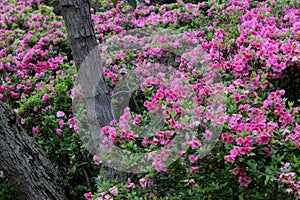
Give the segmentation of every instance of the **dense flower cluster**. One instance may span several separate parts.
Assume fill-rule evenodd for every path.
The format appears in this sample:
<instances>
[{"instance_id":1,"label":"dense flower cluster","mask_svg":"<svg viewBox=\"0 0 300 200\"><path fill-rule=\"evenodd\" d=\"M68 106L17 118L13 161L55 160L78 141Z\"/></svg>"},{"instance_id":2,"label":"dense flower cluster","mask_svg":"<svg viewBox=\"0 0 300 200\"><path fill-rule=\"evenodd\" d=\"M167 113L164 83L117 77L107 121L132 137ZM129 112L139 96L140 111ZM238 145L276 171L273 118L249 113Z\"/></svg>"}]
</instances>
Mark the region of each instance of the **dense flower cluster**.
<instances>
[{"instance_id":1,"label":"dense flower cluster","mask_svg":"<svg viewBox=\"0 0 300 200\"><path fill-rule=\"evenodd\" d=\"M151 198L170 195L192 197L216 199L221 196L225 198L271 199L275 189L279 195L282 187L287 187L286 191L300 197L299 171L300 129L299 108L296 103L292 104L285 96L287 91L277 85L289 78L288 69L295 68L299 71L300 45L300 15L299 2L277 1L260 2L248 0L236 1L232 0L224 3L216 1L201 2L197 4L178 2L174 4L155 6L139 5L135 11L125 2L120 2L115 9L111 3L101 2L100 12L92 14L97 37L106 60L104 72L108 86L113 90L117 83L130 71L141 77L140 90L137 99L138 108L131 106L125 109L120 119L103 128L100 132L105 144L115 144L129 151L147 152L159 149L152 162L155 171L145 175L135 175L123 183L118 184L99 181L98 192L89 192L84 195L86 199L132 198L136 196ZM79 124L72 114L71 101L79 91L71 88L76 77L63 20L52 12L52 8L41 5L41 1L2 0L0 6L0 99L10 104L20 116L22 125L38 138L39 134L46 134L50 141L57 141L80 130ZM159 113L164 119L164 128L142 139L141 144L137 144L138 138L129 127L148 125L150 113ZM176 133L187 128L194 130L193 136L187 137L182 145L190 148L176 153L181 157L169 166L164 166L164 160L172 154L167 147L171 145ZM202 157L200 153L206 149L205 141L213 140L213 132L208 128L213 125L223 125L223 130L213 149ZM212 108L215 92L221 90L226 94L225 107ZM131 30L141 30L144 38L150 38L157 46L141 40L141 36L119 37ZM134 49L127 49L126 45L119 48L114 47L112 55L109 45L109 41L119 44L130 44ZM220 74L223 84L212 87L216 73ZM94 160L97 165L102 163L100 157L95 155ZM148 37L159 31L156 38ZM72 145L67 151L76 151ZM185 117L193 116L188 123ZM228 187L227 193L221 192ZM206 66L205 71L199 66ZM143 30L153 30L148 33ZM185 103L190 101L192 105Z\"/></svg>"},{"instance_id":2,"label":"dense flower cluster","mask_svg":"<svg viewBox=\"0 0 300 200\"><path fill-rule=\"evenodd\" d=\"M214 14L217 15L211 25L194 27L188 32L183 32L183 36L192 43L201 45L200 47L188 52L190 60L185 54L175 59L179 64L173 63L177 76L185 77L199 97L193 99L197 106L195 113L209 96L209 88L198 85L211 75L202 73L203 77L199 77L197 58L201 60L201 64L207 64L210 70L215 69L220 71L224 79L228 80L224 89L228 95L227 103L229 103L227 115L220 121L225 124L224 132L221 137L229 154L224 156L225 163L233 163L233 174L237 176L241 186L247 186L251 183L255 184L245 167L253 174L246 163L252 159L257 159L262 155L266 157L276 156L275 152L280 151L277 145L292 142L294 146L299 147L297 132L299 125L298 108L287 104L284 90L277 90L274 86L274 80L282 80L288 76L285 71L288 67L299 66L300 45L298 25L300 10L292 6L283 6L279 12L275 2L265 3L260 3L249 1L231 1L224 4L213 4L209 3L189 4L178 3L170 5L164 5L159 9L153 6L146 8L141 6L132 14L131 10L119 4L115 9L93 16L99 40L104 40L108 37L124 32L128 29L135 29L149 27L167 27L182 28L186 23L191 24L196 23L199 15L210 16ZM162 82L166 73L157 73L152 77L148 71L151 67L159 71L161 66L155 62L168 54L161 49L153 48L145 46L142 50L135 51L136 55L132 63L137 66L135 73L147 76L141 84L141 89L156 87L149 101L144 102L144 107L151 112L158 112L159 108L166 109L171 104L170 110L163 110L164 114L169 114L169 122L174 131L177 127L186 128L188 124L181 123L178 119L183 109L179 104L178 97L184 97L189 88L179 86L178 82L169 82L175 88L168 88ZM113 86L120 77L120 69L127 55L120 51L119 57L114 58L109 61L113 67L106 70L106 76L111 79ZM120 134L108 130L128 129L121 122L114 128L105 127L105 132L114 145L119 140L134 140L134 133L124 136L124 131ZM144 138L143 143L144 147L168 144L168 138L160 131L151 138ZM209 138L209 130L204 129L202 137L194 137L190 142L191 148L195 152L201 148L201 138ZM185 46L185 40L170 41L169 37L161 34L155 42L168 41L173 48ZM191 174L199 172L198 157L194 155L187 155L192 166L188 169ZM167 172L168 169L154 161L154 165L157 172ZM223 22L225 16L231 15L232 21L236 20L236 24L232 25L230 21ZM208 115L203 109L198 118ZM132 38L131 42L138 42L138 38ZM170 113L175 110L174 118ZM233 18L238 13L241 17ZM292 187L293 191L297 192L296 187ZM127 121L132 120L129 114ZM199 51L207 53L199 55ZM168 71L175 70L171 66ZM283 178L276 177L280 182ZM177 80L173 76L170 80ZM140 70L141 65L145 68ZM143 118L138 120L144 122Z\"/></svg>"}]
</instances>

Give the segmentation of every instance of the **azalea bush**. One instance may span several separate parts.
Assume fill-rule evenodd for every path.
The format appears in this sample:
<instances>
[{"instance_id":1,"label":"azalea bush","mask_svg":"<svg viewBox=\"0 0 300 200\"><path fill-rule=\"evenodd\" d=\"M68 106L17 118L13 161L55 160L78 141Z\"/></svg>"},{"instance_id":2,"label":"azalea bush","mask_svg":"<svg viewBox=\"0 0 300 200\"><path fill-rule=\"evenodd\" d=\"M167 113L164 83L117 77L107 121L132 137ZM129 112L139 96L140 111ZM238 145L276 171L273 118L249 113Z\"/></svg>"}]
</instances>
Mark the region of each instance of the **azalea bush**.
<instances>
[{"instance_id":1,"label":"azalea bush","mask_svg":"<svg viewBox=\"0 0 300 200\"><path fill-rule=\"evenodd\" d=\"M120 115L121 117L102 129L100 133L104 144L112 144L127 152L149 153L156 151L150 164L153 170L148 172L126 174L126 180L104 180L105 172L97 168L105 164L106 158L99 155L90 156L79 138L80 124L73 115L72 101L75 97L76 89L72 89L77 76L62 19L53 13L53 8L44 5L38 1L6 1L1 2L0 11L1 43L0 56L0 99L6 102L17 112L24 127L39 143L60 173L69 182L71 193L78 199L264 199L294 199L300 197L299 167L300 153L299 85L300 29L300 6L298 1L211 1L186 3L179 1L175 3L162 5L151 2L140 3L135 10L125 2L119 2L115 9L111 2L97 1L92 16L95 26L96 35L105 59L104 74L112 95L120 82L131 72L142 78L137 91L133 94L128 106ZM151 125L151 116L157 112L162 118L163 127L152 134L140 137L130 128L133 124L138 127L145 127ZM215 87L220 90L225 98L221 100L221 106L213 110ZM167 149L177 137L183 139L184 150ZM120 37L128 31L139 31L144 34L129 37ZM215 126L222 127L220 132L216 137L210 127ZM174 153L177 159L166 165L164 161ZM117 44L131 44L131 49L117 48ZM1 181L5 188L9 188L4 173ZM189 138L179 134L191 129ZM215 78L219 78L220 85L214 84ZM6 189L0 194L9 195ZM149 37L151 42L143 41Z\"/></svg>"},{"instance_id":2,"label":"azalea bush","mask_svg":"<svg viewBox=\"0 0 300 200\"><path fill-rule=\"evenodd\" d=\"M76 74L76 69L72 61L72 57L71 52L64 27L63 20L53 13L53 8L38 4L40 1L1 1L0 11L1 15L0 25L1 29L0 82L0 99L5 102L18 114L20 122L28 133L35 138L38 143L50 159L61 176L67 181L66 187L71 195L78 199L83 198L83 194L94 187L93 180L88 179L99 170L91 161L93 157L82 146L81 140L78 135L74 130L74 121L71 108L72 100L70 97ZM5 171L1 178L1 196L5 199L17 199L12 187L5 178Z\"/></svg>"},{"instance_id":3,"label":"azalea bush","mask_svg":"<svg viewBox=\"0 0 300 200\"><path fill-rule=\"evenodd\" d=\"M160 198L179 199L221 199L225 198L234 199L291 199L299 195L298 174L299 145L298 138L299 131L298 96L289 94L299 92L299 84L294 91L288 90L289 81L291 74L287 72L292 68L299 72L299 36L298 25L299 11L297 2L270 2L240 1L227 3L217 2L208 2L196 4L185 4L181 2L169 5L144 7L140 5L133 16L126 4L119 4L116 9L94 17L98 37L104 41L108 38L129 28L155 27L159 30L167 28L180 30L190 42L201 45L197 50L187 52L194 60L184 54L167 62L179 74L186 77L194 91L202 98L200 102L194 99L200 108L207 106L208 88L199 84L210 74L201 74L196 59L200 59L202 64L207 64L211 70L218 69L225 84L226 98L226 112L221 136L212 151L202 159L198 156L203 150L201 146L203 139L207 139L208 130L204 126L194 134L198 137L190 141L191 146L179 160L167 166L153 160L154 172L129 176L127 183L114 184L106 182L99 177L99 193L86 193L86 199L94 198L105 199L113 196L117 199L129 198L136 199ZM166 130L173 130L181 126L182 122L178 117L181 113L182 90L165 86L162 82L159 73L141 83L141 87L146 100L142 106L142 110L155 111L162 107L166 113ZM133 107L131 112L127 109L119 123L103 128L101 133L111 142L133 152L155 150L164 146L168 140L167 132L158 131L155 135L143 139L141 148L132 132L123 133L127 123L147 123L148 115L138 116ZM141 50L126 53L122 52L109 62L110 66L105 69L105 74L110 82L112 88L122 76L123 67L127 68L129 60L136 66L135 73L144 72L158 63L166 63L164 58L169 58L169 52L163 48L159 49L146 46ZM160 41L174 42L164 35L160 35ZM186 42L179 39L175 45L183 48ZM203 108L200 117L206 116L209 112ZM106 20L115 22L106 26ZM95 155L96 164L101 159ZM171 152L162 152L161 156L166 155ZM138 37L130 42L139 42ZM196 53L205 51L204 56Z\"/></svg>"}]
</instances>

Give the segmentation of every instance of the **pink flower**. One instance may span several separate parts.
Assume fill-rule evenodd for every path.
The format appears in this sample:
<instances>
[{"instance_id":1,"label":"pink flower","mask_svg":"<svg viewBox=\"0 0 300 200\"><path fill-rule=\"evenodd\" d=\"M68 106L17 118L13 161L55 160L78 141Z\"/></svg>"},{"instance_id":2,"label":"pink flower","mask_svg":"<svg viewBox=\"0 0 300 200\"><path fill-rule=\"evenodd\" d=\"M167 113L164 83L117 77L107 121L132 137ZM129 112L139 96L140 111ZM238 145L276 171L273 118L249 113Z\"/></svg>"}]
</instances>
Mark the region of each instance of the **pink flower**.
<instances>
[{"instance_id":1,"label":"pink flower","mask_svg":"<svg viewBox=\"0 0 300 200\"><path fill-rule=\"evenodd\" d=\"M245 155L250 152L252 151L252 147L248 146L246 147L240 147L239 150L239 154L241 155Z\"/></svg>"},{"instance_id":2,"label":"pink flower","mask_svg":"<svg viewBox=\"0 0 300 200\"><path fill-rule=\"evenodd\" d=\"M162 158L163 157L165 158L169 157L170 153L171 152L167 149L163 148L161 151Z\"/></svg>"},{"instance_id":3,"label":"pink flower","mask_svg":"<svg viewBox=\"0 0 300 200\"><path fill-rule=\"evenodd\" d=\"M290 163L289 162L285 163L285 165L281 168L282 172L283 170L287 170L290 165Z\"/></svg>"},{"instance_id":4,"label":"pink flower","mask_svg":"<svg viewBox=\"0 0 300 200\"><path fill-rule=\"evenodd\" d=\"M109 189L110 193L114 196L117 196L118 194L118 188L115 186Z\"/></svg>"},{"instance_id":5,"label":"pink flower","mask_svg":"<svg viewBox=\"0 0 300 200\"><path fill-rule=\"evenodd\" d=\"M95 164L98 165L102 162L101 161L99 157L100 156L94 155L93 159Z\"/></svg>"},{"instance_id":6,"label":"pink flower","mask_svg":"<svg viewBox=\"0 0 300 200\"><path fill-rule=\"evenodd\" d=\"M250 146L253 141L251 136L246 136L246 137L243 142L244 146Z\"/></svg>"},{"instance_id":7,"label":"pink flower","mask_svg":"<svg viewBox=\"0 0 300 200\"><path fill-rule=\"evenodd\" d=\"M199 167L197 166L192 166L190 169L190 173L198 173L199 171Z\"/></svg>"},{"instance_id":8,"label":"pink flower","mask_svg":"<svg viewBox=\"0 0 300 200\"><path fill-rule=\"evenodd\" d=\"M21 119L21 123L23 126L26 122L26 120L25 119Z\"/></svg>"},{"instance_id":9,"label":"pink flower","mask_svg":"<svg viewBox=\"0 0 300 200\"><path fill-rule=\"evenodd\" d=\"M135 189L135 184L131 182L132 183L129 183L126 187L126 189L131 191Z\"/></svg>"},{"instance_id":10,"label":"pink flower","mask_svg":"<svg viewBox=\"0 0 300 200\"><path fill-rule=\"evenodd\" d=\"M161 140L164 139L164 133L161 131L159 131L155 133L155 136L159 139Z\"/></svg>"},{"instance_id":11,"label":"pink flower","mask_svg":"<svg viewBox=\"0 0 300 200\"><path fill-rule=\"evenodd\" d=\"M64 130L58 129L56 129L56 133L59 135L61 135L63 131Z\"/></svg>"},{"instance_id":12,"label":"pink flower","mask_svg":"<svg viewBox=\"0 0 300 200\"><path fill-rule=\"evenodd\" d=\"M234 163L235 161L235 157L234 157L230 155L226 155L225 157L224 155L224 160L227 162Z\"/></svg>"},{"instance_id":13,"label":"pink flower","mask_svg":"<svg viewBox=\"0 0 300 200\"><path fill-rule=\"evenodd\" d=\"M229 162L234 163L236 156L238 156L239 151L237 149L234 149L230 150L230 155L226 155L224 158L226 162Z\"/></svg>"},{"instance_id":14,"label":"pink flower","mask_svg":"<svg viewBox=\"0 0 300 200\"><path fill-rule=\"evenodd\" d=\"M152 164L157 172L167 172L168 170L164 165L163 161L161 160L163 159L157 158L153 161L153 162Z\"/></svg>"},{"instance_id":15,"label":"pink flower","mask_svg":"<svg viewBox=\"0 0 300 200\"><path fill-rule=\"evenodd\" d=\"M245 176L246 174L246 173L245 169L240 167L237 167L233 169L232 172L234 175L238 175L238 174L242 176Z\"/></svg>"},{"instance_id":16,"label":"pink flower","mask_svg":"<svg viewBox=\"0 0 300 200\"><path fill-rule=\"evenodd\" d=\"M92 192L88 192L90 193L85 193L84 196L86 199L87 200L92 200Z\"/></svg>"},{"instance_id":17,"label":"pink flower","mask_svg":"<svg viewBox=\"0 0 300 200\"><path fill-rule=\"evenodd\" d=\"M237 149L233 149L231 150L230 151L230 155L233 155L231 156L236 157L238 154L238 150Z\"/></svg>"},{"instance_id":18,"label":"pink flower","mask_svg":"<svg viewBox=\"0 0 300 200\"><path fill-rule=\"evenodd\" d=\"M240 102L241 98L240 94L238 93L234 93L233 98L234 96L234 102L236 103Z\"/></svg>"},{"instance_id":19,"label":"pink flower","mask_svg":"<svg viewBox=\"0 0 300 200\"><path fill-rule=\"evenodd\" d=\"M118 143L117 136L116 132L113 132L109 134L109 139L112 144L116 145Z\"/></svg>"},{"instance_id":20,"label":"pink flower","mask_svg":"<svg viewBox=\"0 0 300 200\"><path fill-rule=\"evenodd\" d=\"M245 111L249 110L250 106L249 104L245 104L243 105L239 105L238 109L241 111Z\"/></svg>"},{"instance_id":21,"label":"pink flower","mask_svg":"<svg viewBox=\"0 0 300 200\"><path fill-rule=\"evenodd\" d=\"M240 146L242 146L244 142L243 138L241 137L240 137L236 139L236 143Z\"/></svg>"},{"instance_id":22,"label":"pink flower","mask_svg":"<svg viewBox=\"0 0 300 200\"><path fill-rule=\"evenodd\" d=\"M198 156L190 155L189 156L189 161L192 163L194 163L198 161L199 159L199 157Z\"/></svg>"},{"instance_id":23,"label":"pink flower","mask_svg":"<svg viewBox=\"0 0 300 200\"><path fill-rule=\"evenodd\" d=\"M35 135L39 134L37 133L39 132L37 127L33 127L32 130L33 134Z\"/></svg>"},{"instance_id":24,"label":"pink flower","mask_svg":"<svg viewBox=\"0 0 300 200\"><path fill-rule=\"evenodd\" d=\"M10 91L10 96L15 99L19 98L20 94L12 91Z\"/></svg>"},{"instance_id":25,"label":"pink flower","mask_svg":"<svg viewBox=\"0 0 300 200\"><path fill-rule=\"evenodd\" d=\"M141 178L139 181L140 184L142 188L146 188L147 186L147 180L145 178Z\"/></svg>"},{"instance_id":26,"label":"pink flower","mask_svg":"<svg viewBox=\"0 0 300 200\"><path fill-rule=\"evenodd\" d=\"M120 73L126 73L127 69L125 68L121 68L120 71Z\"/></svg>"},{"instance_id":27,"label":"pink flower","mask_svg":"<svg viewBox=\"0 0 300 200\"><path fill-rule=\"evenodd\" d=\"M148 137L147 137L143 139L142 144L145 148L146 147L149 145L150 141Z\"/></svg>"},{"instance_id":28,"label":"pink flower","mask_svg":"<svg viewBox=\"0 0 300 200\"><path fill-rule=\"evenodd\" d=\"M74 117L70 118L68 121L70 129L71 127L72 129L76 121Z\"/></svg>"},{"instance_id":29,"label":"pink flower","mask_svg":"<svg viewBox=\"0 0 300 200\"><path fill-rule=\"evenodd\" d=\"M44 103L49 99L49 95L48 94L44 94L42 98L43 103Z\"/></svg>"},{"instance_id":30,"label":"pink flower","mask_svg":"<svg viewBox=\"0 0 300 200\"><path fill-rule=\"evenodd\" d=\"M197 149L195 148L201 147L201 143L197 137L193 136L193 138L191 142L191 145L192 149Z\"/></svg>"},{"instance_id":31,"label":"pink flower","mask_svg":"<svg viewBox=\"0 0 300 200\"><path fill-rule=\"evenodd\" d=\"M115 125L117 121L116 120L112 120L110 123L110 126L114 125L114 123Z\"/></svg>"},{"instance_id":32,"label":"pink flower","mask_svg":"<svg viewBox=\"0 0 300 200\"><path fill-rule=\"evenodd\" d=\"M186 151L182 150L183 151L179 151L177 154L177 155L179 158L183 157L186 153Z\"/></svg>"},{"instance_id":33,"label":"pink flower","mask_svg":"<svg viewBox=\"0 0 300 200\"><path fill-rule=\"evenodd\" d=\"M159 143L160 142L159 139L155 138L154 137L151 143L152 145L157 146Z\"/></svg>"},{"instance_id":34,"label":"pink flower","mask_svg":"<svg viewBox=\"0 0 300 200\"><path fill-rule=\"evenodd\" d=\"M286 183L295 182L293 180L293 176L296 174L293 172L289 173L282 173L279 177L279 181L284 182L282 183Z\"/></svg>"},{"instance_id":35,"label":"pink flower","mask_svg":"<svg viewBox=\"0 0 300 200\"><path fill-rule=\"evenodd\" d=\"M234 139L233 135L227 133L223 133L221 136L223 143L226 144L232 143L234 140Z\"/></svg>"},{"instance_id":36,"label":"pink flower","mask_svg":"<svg viewBox=\"0 0 300 200\"><path fill-rule=\"evenodd\" d=\"M256 142L260 145L267 145L271 139L271 137L269 133L267 132L263 132L262 134L256 137Z\"/></svg>"},{"instance_id":37,"label":"pink flower","mask_svg":"<svg viewBox=\"0 0 300 200\"><path fill-rule=\"evenodd\" d=\"M291 188L287 188L286 191L287 193L291 193L293 190Z\"/></svg>"},{"instance_id":38,"label":"pink flower","mask_svg":"<svg viewBox=\"0 0 300 200\"><path fill-rule=\"evenodd\" d=\"M80 129L78 121L76 124L75 122L73 129L76 130L74 131L78 133L78 131L79 133L81 129Z\"/></svg>"},{"instance_id":39,"label":"pink flower","mask_svg":"<svg viewBox=\"0 0 300 200\"><path fill-rule=\"evenodd\" d=\"M203 135L204 136L206 140L211 140L213 135L214 134L210 131L208 130L207 129Z\"/></svg>"},{"instance_id":40,"label":"pink flower","mask_svg":"<svg viewBox=\"0 0 300 200\"><path fill-rule=\"evenodd\" d=\"M65 122L61 119L59 122L59 125L61 129L65 124Z\"/></svg>"},{"instance_id":41,"label":"pink flower","mask_svg":"<svg viewBox=\"0 0 300 200\"><path fill-rule=\"evenodd\" d=\"M56 115L57 117L61 117L65 116L65 113L61 111L58 111Z\"/></svg>"},{"instance_id":42,"label":"pink flower","mask_svg":"<svg viewBox=\"0 0 300 200\"><path fill-rule=\"evenodd\" d=\"M240 176L239 179L240 186L244 186L247 187L248 185L252 180L250 177L246 176Z\"/></svg>"},{"instance_id":43,"label":"pink flower","mask_svg":"<svg viewBox=\"0 0 300 200\"><path fill-rule=\"evenodd\" d=\"M140 119L136 118L134 118L134 124L140 124Z\"/></svg>"}]
</instances>

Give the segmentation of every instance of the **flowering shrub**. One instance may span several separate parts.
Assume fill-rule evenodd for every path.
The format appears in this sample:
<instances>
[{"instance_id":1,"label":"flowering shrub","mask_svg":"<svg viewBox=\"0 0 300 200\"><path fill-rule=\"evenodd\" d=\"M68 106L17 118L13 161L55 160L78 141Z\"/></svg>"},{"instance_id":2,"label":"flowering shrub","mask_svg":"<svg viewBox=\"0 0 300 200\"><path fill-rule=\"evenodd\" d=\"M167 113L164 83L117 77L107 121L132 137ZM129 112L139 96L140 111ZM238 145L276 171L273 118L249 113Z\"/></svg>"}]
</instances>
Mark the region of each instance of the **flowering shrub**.
<instances>
[{"instance_id":1,"label":"flowering shrub","mask_svg":"<svg viewBox=\"0 0 300 200\"><path fill-rule=\"evenodd\" d=\"M108 181L103 179L104 172L100 172L98 177L81 186L82 181L96 173L78 137L79 125L72 114L72 100L76 91L72 89L76 74L66 37L62 19L53 14L53 9L43 5L38 1L17 1L3 0L0 5L0 74L0 99L8 103L19 114L21 123L28 132L32 133L52 161L71 185L71 193L86 199L290 199L300 196L299 168L300 130L299 110L297 98L293 99L289 87L289 69L299 72L292 75L299 80L300 34L300 10L298 1L267 1L263 2L247 0L237 1L211 1L194 4L179 2L167 5L139 5L135 11L125 2L120 2L115 9L112 4L101 1L97 12L92 15L98 40L104 42L127 30L145 28L178 30L182 37L172 41L172 46L183 50L182 55L174 55L162 47L144 46L133 51L116 51L111 59L107 58L104 72L108 86L113 90L116 85L129 70L135 70L136 74L145 77L135 97L120 119L103 128L101 134L109 142L131 152L146 152L161 149L159 156L168 157L170 152L163 150L176 135L173 133L189 126L181 117L186 110L181 99L191 90L194 94L192 101L197 106L192 108L193 112L201 122L208 118L206 124L201 123L186 144L188 148L183 152L177 152L181 157L169 165L164 165L163 159L153 160L154 171L140 174L128 174L128 180L120 182L118 180ZM207 84L213 81L210 72L216 72L221 74L223 82L222 90L226 93L226 112L218 122L210 120L211 87ZM129 124L147 126L150 113L156 112L163 107L165 122L163 129L139 141L135 134L127 130ZM211 150L206 156L202 156L204 140L211 140L212 134L207 126L217 123L223 124L222 133ZM163 82L165 66L173 73L169 80L170 86ZM163 71L153 76L150 72L154 66ZM208 71L203 72L196 66L200 63L207 66ZM101 158L95 155L94 161L98 166L102 163ZM162 35L157 40L170 42L169 37ZM187 50L183 48L186 43L198 48ZM176 78L187 83L189 88L180 85ZM139 38L133 37L131 43L138 44ZM119 38L119 42L126 42L123 38ZM95 182L97 190L92 188Z\"/></svg>"},{"instance_id":2,"label":"flowering shrub","mask_svg":"<svg viewBox=\"0 0 300 200\"><path fill-rule=\"evenodd\" d=\"M9 104L20 117L20 122L30 135L34 137L59 171L59 172L71 186L70 193L74 196L82 197L85 192L93 187L92 180L87 182L85 178L96 172L96 168L89 164L92 158L88 155L87 151L82 148L82 143L73 128L76 127L72 122L72 116L70 91L73 86L73 81L76 75L76 70L72 62L72 57L62 19L53 13L53 8L41 5L39 5L39 1L1 1L0 8L0 23L1 31L0 35L1 39L0 44L0 99ZM5 199L17 199L16 195L9 188L8 181L1 177L1 190L0 195Z\"/></svg>"},{"instance_id":3,"label":"flowering shrub","mask_svg":"<svg viewBox=\"0 0 300 200\"><path fill-rule=\"evenodd\" d=\"M194 4L187 4L179 3L159 7L151 6L146 8L141 6L132 14L125 4L119 4L115 10L108 11L102 14L93 16L98 36L102 42L106 39L127 29L148 27L180 29L189 40L201 45L201 49L207 51L205 55L200 56L191 52L192 57L198 57L209 64L210 69L218 69L221 73L226 86L225 90L228 96L226 101L227 109L223 130L220 139L209 155L203 158L199 158L197 152L201 151L201 138L207 136L208 130L203 129L199 131L190 143L191 147L182 158L168 166L154 162L155 171L147 174L133 176L127 185L118 185L118 194L116 199L144 197L145 198L167 197L171 198L220 199L224 198L257 199L285 199L289 196L285 191L298 196L297 170L299 145L296 131L299 123L298 107L292 105L298 105L297 99L285 99L284 84L277 84L287 79L290 74L285 73L288 68L299 66L299 35L295 29L299 16L299 9L296 8L297 2L279 2L232 1L224 4L213 2ZM127 65L130 60L137 66L160 62L164 55L168 56L165 51L146 47L139 51L134 54L120 52L121 57L107 62L111 67L105 68L105 74L113 87L122 75L121 68ZM176 110L176 96L170 97L170 89L162 86L158 76L141 83L141 87L148 100L144 102L142 109L152 111L171 102L169 114L175 109L174 117L179 114ZM137 140L131 132L118 132L127 128L122 117L119 124L115 124L102 129L102 134L107 136L107 141L111 141L114 145L122 144L124 148L133 152L139 151L140 146L133 142ZM179 58L180 63L171 63L178 71L189 78L191 85L196 84L200 81L197 77L197 68L193 60L184 60L184 55ZM142 142L142 149L154 150L157 145L165 144L164 132L156 132L154 137L144 138ZM129 124L135 121L138 116L136 111L131 113L127 110L123 116ZM105 184L102 179L100 183L100 191L109 194L109 189L117 185L111 184ZM281 168L286 164L291 162L293 156L293 166L284 170L294 173L285 175ZM142 124L146 122L147 117L142 116L137 121ZM89 198L104 198L102 192L99 197L96 193ZM200 93L202 97L208 97L198 89L195 93ZM181 122L175 119L174 124ZM166 37L159 39L168 41ZM176 45L180 46L180 39ZM202 101L198 106L204 105ZM147 186L148 180L151 184Z\"/></svg>"}]
</instances>

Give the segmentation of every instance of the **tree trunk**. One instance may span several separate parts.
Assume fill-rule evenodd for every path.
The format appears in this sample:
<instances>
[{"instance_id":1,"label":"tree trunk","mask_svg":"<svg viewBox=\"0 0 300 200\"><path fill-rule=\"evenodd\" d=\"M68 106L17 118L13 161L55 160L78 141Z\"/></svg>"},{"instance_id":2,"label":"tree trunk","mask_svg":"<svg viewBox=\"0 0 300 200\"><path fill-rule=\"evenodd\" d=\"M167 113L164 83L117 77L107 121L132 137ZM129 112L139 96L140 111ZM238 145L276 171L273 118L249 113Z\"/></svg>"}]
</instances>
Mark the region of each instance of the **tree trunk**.
<instances>
[{"instance_id":1,"label":"tree trunk","mask_svg":"<svg viewBox=\"0 0 300 200\"><path fill-rule=\"evenodd\" d=\"M91 17L89 0L60 0L58 8L65 22L68 32L68 39L70 40L71 48L77 68L79 69L81 64L84 60L90 53L93 49L97 47L97 42L94 31Z\"/></svg>"},{"instance_id":2,"label":"tree trunk","mask_svg":"<svg viewBox=\"0 0 300 200\"><path fill-rule=\"evenodd\" d=\"M70 41L72 53L78 70L85 79L80 82L83 92L83 96L86 98L95 98L95 101L96 116L101 127L108 125L113 118L111 103L111 99L108 88L106 86L103 74L100 57L100 51L96 54L98 44L96 38L91 17L89 0L60 0L59 4L60 12L64 19L68 32L68 38ZM92 51L94 51L93 55L98 55L99 57L95 56L87 61L84 60L88 57L91 58ZM90 108L87 109L89 115L95 111ZM96 79L97 79L98 83L90 83ZM92 76L96 78L91 78Z\"/></svg>"},{"instance_id":3,"label":"tree trunk","mask_svg":"<svg viewBox=\"0 0 300 200\"><path fill-rule=\"evenodd\" d=\"M103 68L100 57L100 52L94 30L90 10L90 0L60 0L58 9L64 20L68 31L68 38L70 42L72 52L78 72L80 86L82 90L82 95L86 109L88 119L89 127L93 134L93 138L95 145L99 138L100 128L109 125L110 121L113 120L113 116L111 104L111 97L104 78L103 72ZM111 169L106 168L106 179L113 179L116 174L116 171ZM90 149L88 149L93 153L98 152Z\"/></svg>"},{"instance_id":4,"label":"tree trunk","mask_svg":"<svg viewBox=\"0 0 300 200\"><path fill-rule=\"evenodd\" d=\"M29 200L63 200L67 199L64 189L64 182L55 171L51 163L33 139L27 135L17 121L15 115L11 113L8 107L4 103L0 102L0 169L4 169L7 178L14 186L19 195L20 199Z\"/></svg>"}]
</instances>

